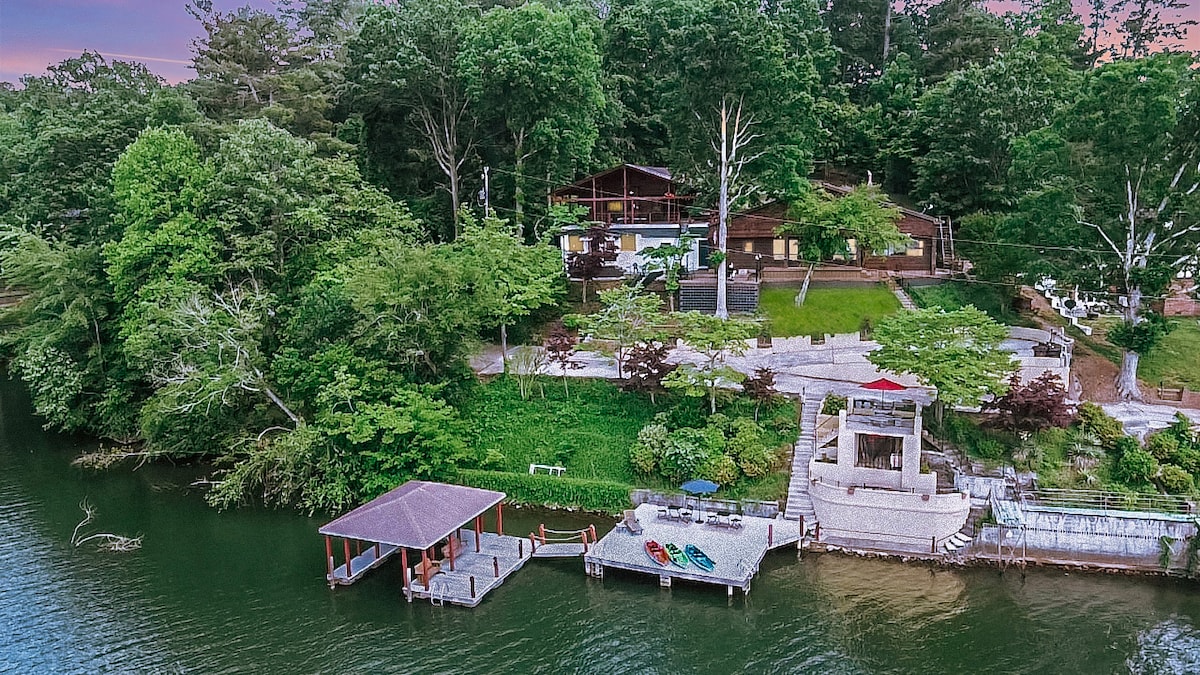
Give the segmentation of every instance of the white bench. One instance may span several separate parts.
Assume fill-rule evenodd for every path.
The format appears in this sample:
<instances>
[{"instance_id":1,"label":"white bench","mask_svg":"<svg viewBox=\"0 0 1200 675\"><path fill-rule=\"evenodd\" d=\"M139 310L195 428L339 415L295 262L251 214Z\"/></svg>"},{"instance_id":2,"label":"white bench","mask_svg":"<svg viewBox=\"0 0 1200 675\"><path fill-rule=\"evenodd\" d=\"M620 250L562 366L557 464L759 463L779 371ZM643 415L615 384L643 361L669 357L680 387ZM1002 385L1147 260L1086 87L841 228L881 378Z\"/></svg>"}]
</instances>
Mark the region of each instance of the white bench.
<instances>
[{"instance_id":1,"label":"white bench","mask_svg":"<svg viewBox=\"0 0 1200 675\"><path fill-rule=\"evenodd\" d=\"M548 475L555 476L562 476L566 467L536 464L529 464L529 474L534 475L540 470L544 470Z\"/></svg>"}]
</instances>

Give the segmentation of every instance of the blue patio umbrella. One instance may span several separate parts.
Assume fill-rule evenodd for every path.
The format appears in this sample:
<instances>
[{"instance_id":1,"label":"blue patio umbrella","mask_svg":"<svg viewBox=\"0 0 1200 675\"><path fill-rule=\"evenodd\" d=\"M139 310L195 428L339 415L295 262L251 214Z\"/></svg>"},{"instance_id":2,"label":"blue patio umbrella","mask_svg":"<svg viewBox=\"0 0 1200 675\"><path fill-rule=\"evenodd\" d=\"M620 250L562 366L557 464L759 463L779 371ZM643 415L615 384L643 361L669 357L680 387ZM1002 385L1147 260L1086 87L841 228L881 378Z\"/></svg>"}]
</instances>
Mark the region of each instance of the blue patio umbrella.
<instances>
[{"instance_id":1,"label":"blue patio umbrella","mask_svg":"<svg viewBox=\"0 0 1200 675\"><path fill-rule=\"evenodd\" d=\"M719 489L720 485L712 481L701 479L693 479L681 484L680 489L686 493L694 495L708 495L715 492ZM700 501L697 496L697 523L703 522L700 512Z\"/></svg>"}]
</instances>

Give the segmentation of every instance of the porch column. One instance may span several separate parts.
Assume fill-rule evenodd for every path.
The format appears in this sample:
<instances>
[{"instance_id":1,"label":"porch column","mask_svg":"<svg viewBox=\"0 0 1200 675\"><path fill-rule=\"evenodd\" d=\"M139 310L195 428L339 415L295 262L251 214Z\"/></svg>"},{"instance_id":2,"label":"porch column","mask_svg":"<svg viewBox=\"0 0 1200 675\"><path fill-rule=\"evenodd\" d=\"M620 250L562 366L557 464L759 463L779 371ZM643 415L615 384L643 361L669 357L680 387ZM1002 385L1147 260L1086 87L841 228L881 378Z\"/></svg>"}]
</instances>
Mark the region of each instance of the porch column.
<instances>
[{"instance_id":1,"label":"porch column","mask_svg":"<svg viewBox=\"0 0 1200 675\"><path fill-rule=\"evenodd\" d=\"M502 502L497 504L497 530L499 535L503 536L502 504Z\"/></svg>"},{"instance_id":2,"label":"porch column","mask_svg":"<svg viewBox=\"0 0 1200 675\"><path fill-rule=\"evenodd\" d=\"M480 540L481 540L482 525L482 521L481 516L475 516L475 534L476 538L475 543L475 549L477 553L481 550L480 546L481 546Z\"/></svg>"},{"instance_id":3,"label":"porch column","mask_svg":"<svg viewBox=\"0 0 1200 675\"><path fill-rule=\"evenodd\" d=\"M332 585L333 577L333 558L331 537L326 534L325 539L326 560L327 564L327 571L329 579Z\"/></svg>"},{"instance_id":4,"label":"porch column","mask_svg":"<svg viewBox=\"0 0 1200 675\"><path fill-rule=\"evenodd\" d=\"M408 601L412 603L412 597L409 586L409 572L407 552L406 548L401 548L402 560L402 569L403 591Z\"/></svg>"}]
</instances>

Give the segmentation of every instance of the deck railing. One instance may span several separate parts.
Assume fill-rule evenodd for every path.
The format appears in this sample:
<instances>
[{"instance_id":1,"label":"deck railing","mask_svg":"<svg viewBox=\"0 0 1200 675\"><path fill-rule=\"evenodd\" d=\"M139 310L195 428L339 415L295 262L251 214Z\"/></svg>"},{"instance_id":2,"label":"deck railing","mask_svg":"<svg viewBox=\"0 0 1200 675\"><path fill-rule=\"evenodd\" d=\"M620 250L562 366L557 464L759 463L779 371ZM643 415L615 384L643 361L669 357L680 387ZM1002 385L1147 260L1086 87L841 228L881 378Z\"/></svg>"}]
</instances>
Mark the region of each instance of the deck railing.
<instances>
[{"instance_id":1,"label":"deck railing","mask_svg":"<svg viewBox=\"0 0 1200 675\"><path fill-rule=\"evenodd\" d=\"M1191 498L1179 495L1141 494L1092 490L1083 490L1041 488L1020 493L1021 500L1026 505L1059 508L1072 508L1126 511L1141 511L1183 514L1192 514L1197 512L1197 505Z\"/></svg>"}]
</instances>

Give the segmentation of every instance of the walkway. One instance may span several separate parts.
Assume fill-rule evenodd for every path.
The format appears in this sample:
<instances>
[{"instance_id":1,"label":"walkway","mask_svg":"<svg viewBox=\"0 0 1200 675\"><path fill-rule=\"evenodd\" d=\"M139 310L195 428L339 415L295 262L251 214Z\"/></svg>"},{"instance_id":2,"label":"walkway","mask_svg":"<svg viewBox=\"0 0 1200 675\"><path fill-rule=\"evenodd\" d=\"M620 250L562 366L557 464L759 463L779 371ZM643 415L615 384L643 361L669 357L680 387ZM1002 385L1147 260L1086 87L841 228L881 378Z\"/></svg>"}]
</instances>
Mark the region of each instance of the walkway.
<instances>
[{"instance_id":1,"label":"walkway","mask_svg":"<svg viewBox=\"0 0 1200 675\"><path fill-rule=\"evenodd\" d=\"M802 403L800 423L800 435L794 447L792 467L784 517L789 520L804 519L805 529L812 527L816 522L815 513L809 493L809 464L816 451L816 437L817 417L823 402L824 394L815 392L805 394Z\"/></svg>"}]
</instances>

